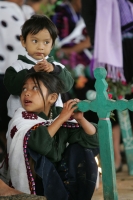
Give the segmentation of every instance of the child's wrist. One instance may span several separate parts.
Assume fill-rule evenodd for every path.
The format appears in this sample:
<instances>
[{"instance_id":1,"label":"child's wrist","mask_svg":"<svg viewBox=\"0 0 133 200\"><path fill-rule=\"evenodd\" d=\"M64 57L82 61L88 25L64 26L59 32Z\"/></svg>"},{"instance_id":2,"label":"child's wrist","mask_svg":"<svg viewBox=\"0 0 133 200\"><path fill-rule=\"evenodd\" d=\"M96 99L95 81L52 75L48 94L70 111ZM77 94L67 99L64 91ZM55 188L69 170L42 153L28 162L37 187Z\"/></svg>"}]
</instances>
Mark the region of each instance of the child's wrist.
<instances>
[{"instance_id":1,"label":"child's wrist","mask_svg":"<svg viewBox=\"0 0 133 200\"><path fill-rule=\"evenodd\" d=\"M51 63L50 63L52 67L53 68L51 68L53 72L54 70L54 65Z\"/></svg>"},{"instance_id":2,"label":"child's wrist","mask_svg":"<svg viewBox=\"0 0 133 200\"><path fill-rule=\"evenodd\" d=\"M34 68L35 72L37 72L35 65L33 68Z\"/></svg>"},{"instance_id":3,"label":"child's wrist","mask_svg":"<svg viewBox=\"0 0 133 200\"><path fill-rule=\"evenodd\" d=\"M83 124L81 123L83 122L85 118L83 117L79 119L76 119L76 120L79 124Z\"/></svg>"},{"instance_id":4,"label":"child's wrist","mask_svg":"<svg viewBox=\"0 0 133 200\"><path fill-rule=\"evenodd\" d=\"M57 121L58 119L61 124L65 122L64 121L63 118L59 115L57 119Z\"/></svg>"}]
</instances>

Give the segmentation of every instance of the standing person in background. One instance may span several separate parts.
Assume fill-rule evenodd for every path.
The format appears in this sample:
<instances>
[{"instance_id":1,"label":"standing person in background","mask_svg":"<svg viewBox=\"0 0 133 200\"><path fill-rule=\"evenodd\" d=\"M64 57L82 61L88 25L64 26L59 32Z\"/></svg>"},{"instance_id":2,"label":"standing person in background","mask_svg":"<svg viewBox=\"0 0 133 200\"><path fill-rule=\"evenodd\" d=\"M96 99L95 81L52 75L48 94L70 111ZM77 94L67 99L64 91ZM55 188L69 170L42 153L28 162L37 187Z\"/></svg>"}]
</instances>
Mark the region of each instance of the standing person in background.
<instances>
[{"instance_id":1,"label":"standing person in background","mask_svg":"<svg viewBox=\"0 0 133 200\"><path fill-rule=\"evenodd\" d=\"M80 99L82 100L86 99L86 94L88 90L95 90L94 86L95 80L91 77L90 72L90 66L89 68L91 58L91 54L89 50L91 49L90 37L88 35L84 21L81 15L81 0L66 0L68 1L63 1L63 3L58 6L56 6L55 13L55 14L52 18L53 22L54 22L58 29L59 35L59 39L57 42L57 48L54 53L57 57L58 61L59 59L61 63L64 63L67 68L71 71L75 81L72 92L72 97L75 96ZM89 111L85 113L85 118L86 116L89 121L90 119L90 112L91 114L91 119L96 122L97 122L97 117L95 113L90 111ZM69 95L71 96L70 92L69 94ZM93 115L93 120L92 118Z\"/></svg>"},{"instance_id":2,"label":"standing person in background","mask_svg":"<svg viewBox=\"0 0 133 200\"><path fill-rule=\"evenodd\" d=\"M79 0L72 0L70 1L66 1L58 6L56 6L55 13L55 14L52 18L53 21L57 27L59 34L58 32L59 38L59 44L61 41L61 48L60 53L61 51L64 55L65 56L69 56L70 58L71 54L74 58L72 59L76 61L76 62L71 64L71 60L69 64L70 69L75 68L76 68L76 65L81 64L82 64L85 66L89 65L90 61L89 59L83 51L83 50L91 47L90 42L88 35L86 31L86 28L82 18L81 17L80 13L81 9L81 1ZM79 31L78 29L76 30L80 32L80 35L76 32L75 36L71 38L69 37L78 25L79 25ZM63 40L65 39L68 38L65 43ZM80 29L80 25L81 23L81 27ZM58 46L58 41L57 44Z\"/></svg>"},{"instance_id":3,"label":"standing person in background","mask_svg":"<svg viewBox=\"0 0 133 200\"><path fill-rule=\"evenodd\" d=\"M26 19L28 19L34 12L34 11L30 6L26 5L24 5L24 1L22 0L8 0L6 1L0 1L0 91L1 95L0 100L0 142L4 143L4 145L0 145L0 155L5 148L6 142L6 140L5 135L7 130L9 119L7 115L7 100L9 96L9 94L6 89L3 83L4 75L7 68L8 67L17 59L18 54L22 54L26 51L22 47L20 41L20 34L21 30L20 28Z\"/></svg>"}]
</instances>

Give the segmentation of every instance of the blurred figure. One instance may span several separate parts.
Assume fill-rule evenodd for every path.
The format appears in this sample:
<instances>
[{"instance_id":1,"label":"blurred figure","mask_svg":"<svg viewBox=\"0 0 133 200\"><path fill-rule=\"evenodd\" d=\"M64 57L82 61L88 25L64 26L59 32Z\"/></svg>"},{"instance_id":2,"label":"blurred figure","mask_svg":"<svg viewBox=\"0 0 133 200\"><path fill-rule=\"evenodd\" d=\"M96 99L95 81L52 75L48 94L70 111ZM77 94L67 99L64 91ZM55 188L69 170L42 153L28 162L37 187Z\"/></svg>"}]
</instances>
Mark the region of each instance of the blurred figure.
<instances>
[{"instance_id":1,"label":"blurred figure","mask_svg":"<svg viewBox=\"0 0 133 200\"><path fill-rule=\"evenodd\" d=\"M32 7L36 14L37 13L40 11L41 4L43 3L43 0L26 0L25 4L30 6L31 7Z\"/></svg>"},{"instance_id":2,"label":"blurred figure","mask_svg":"<svg viewBox=\"0 0 133 200\"><path fill-rule=\"evenodd\" d=\"M86 29L85 25L80 13L81 9L81 0L69 0L71 1L66 1L60 5L56 7L55 11L55 15L51 18L56 25L58 29L59 33L59 40L57 43L58 46L62 48L61 49L60 51L62 55L63 53L65 57L73 55L72 56L75 63L71 63L71 62L68 64L71 69L75 68L79 64L83 64L84 66L88 66L90 62L90 60L86 54L84 53L84 49L90 48L91 47L89 38ZM57 58L59 55L58 53Z\"/></svg>"},{"instance_id":3,"label":"blurred figure","mask_svg":"<svg viewBox=\"0 0 133 200\"><path fill-rule=\"evenodd\" d=\"M94 84L95 80L91 78L90 73L90 66L89 68L91 57L91 51L90 53L91 47L90 38L87 31L86 26L82 17L81 16L81 0L68 0L63 2L63 3L56 7L55 11L55 15L52 18L53 21L57 27L57 28L59 32L59 39L56 44L55 48L55 52L53 52L53 53L57 60L58 60L67 67L72 74L75 80L75 84L74 84L72 92L68 94L68 96L75 97L75 96L80 99L82 100L86 99L86 92L90 89L94 90ZM91 112L91 119L90 116L90 111L85 113L86 116L88 120L92 120L96 122L98 121L92 118L93 114Z\"/></svg>"},{"instance_id":4,"label":"blurred figure","mask_svg":"<svg viewBox=\"0 0 133 200\"><path fill-rule=\"evenodd\" d=\"M81 14L85 22L89 37L90 37L92 47L94 44L95 27L96 17L96 0L81 0L82 5Z\"/></svg>"},{"instance_id":5,"label":"blurred figure","mask_svg":"<svg viewBox=\"0 0 133 200\"><path fill-rule=\"evenodd\" d=\"M60 1L58 0L43 0L43 4L42 2L39 13L42 14L48 15L46 16L49 17L49 18L55 14L54 10L55 10L56 5L60 3Z\"/></svg>"}]
</instances>

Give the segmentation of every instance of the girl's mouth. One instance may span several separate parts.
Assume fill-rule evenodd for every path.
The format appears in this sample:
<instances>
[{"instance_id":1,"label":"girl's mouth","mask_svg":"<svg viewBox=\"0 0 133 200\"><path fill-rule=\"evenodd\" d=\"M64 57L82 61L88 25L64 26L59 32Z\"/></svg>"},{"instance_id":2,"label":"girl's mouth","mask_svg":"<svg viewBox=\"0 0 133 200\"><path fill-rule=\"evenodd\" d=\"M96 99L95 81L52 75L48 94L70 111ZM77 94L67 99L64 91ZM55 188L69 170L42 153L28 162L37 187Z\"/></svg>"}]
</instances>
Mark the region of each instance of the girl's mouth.
<instances>
[{"instance_id":1,"label":"girl's mouth","mask_svg":"<svg viewBox=\"0 0 133 200\"><path fill-rule=\"evenodd\" d=\"M24 104L27 105L28 105L33 102L29 100L24 100Z\"/></svg>"},{"instance_id":2,"label":"girl's mouth","mask_svg":"<svg viewBox=\"0 0 133 200\"><path fill-rule=\"evenodd\" d=\"M42 53L36 53L37 56L42 56Z\"/></svg>"}]
</instances>

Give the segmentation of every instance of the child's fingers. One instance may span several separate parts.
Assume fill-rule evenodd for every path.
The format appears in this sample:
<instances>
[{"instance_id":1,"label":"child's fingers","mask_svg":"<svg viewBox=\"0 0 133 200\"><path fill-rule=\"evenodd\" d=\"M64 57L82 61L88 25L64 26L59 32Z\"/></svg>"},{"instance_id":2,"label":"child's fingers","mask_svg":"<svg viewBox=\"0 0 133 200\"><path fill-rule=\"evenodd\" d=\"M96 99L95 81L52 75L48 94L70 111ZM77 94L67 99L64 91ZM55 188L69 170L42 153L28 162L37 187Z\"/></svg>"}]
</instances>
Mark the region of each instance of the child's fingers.
<instances>
[{"instance_id":1,"label":"child's fingers","mask_svg":"<svg viewBox=\"0 0 133 200\"><path fill-rule=\"evenodd\" d=\"M43 68L45 72L50 72L50 68L48 66L44 66Z\"/></svg>"},{"instance_id":2,"label":"child's fingers","mask_svg":"<svg viewBox=\"0 0 133 200\"><path fill-rule=\"evenodd\" d=\"M42 58L44 62L45 60L45 58L43 54L42 53Z\"/></svg>"},{"instance_id":3,"label":"child's fingers","mask_svg":"<svg viewBox=\"0 0 133 200\"><path fill-rule=\"evenodd\" d=\"M72 100L68 100L65 104L65 107L68 107L73 101L73 99L70 99Z\"/></svg>"},{"instance_id":4,"label":"child's fingers","mask_svg":"<svg viewBox=\"0 0 133 200\"><path fill-rule=\"evenodd\" d=\"M73 99L73 100L78 103L79 102L81 101L77 98Z\"/></svg>"},{"instance_id":5,"label":"child's fingers","mask_svg":"<svg viewBox=\"0 0 133 200\"><path fill-rule=\"evenodd\" d=\"M45 64L46 63L42 61L38 63L38 65L39 67L44 69L45 68L48 66Z\"/></svg>"},{"instance_id":6,"label":"child's fingers","mask_svg":"<svg viewBox=\"0 0 133 200\"><path fill-rule=\"evenodd\" d=\"M41 65L45 66L47 63L47 61L45 60L43 60L37 63L40 65Z\"/></svg>"},{"instance_id":7,"label":"child's fingers","mask_svg":"<svg viewBox=\"0 0 133 200\"><path fill-rule=\"evenodd\" d=\"M44 65L40 63L39 64L38 66L40 70L44 70Z\"/></svg>"},{"instance_id":8,"label":"child's fingers","mask_svg":"<svg viewBox=\"0 0 133 200\"><path fill-rule=\"evenodd\" d=\"M75 103L72 99L68 101L63 104L63 107L69 109L75 104Z\"/></svg>"},{"instance_id":9,"label":"child's fingers","mask_svg":"<svg viewBox=\"0 0 133 200\"><path fill-rule=\"evenodd\" d=\"M67 101L66 106L68 109L69 110L73 110L74 111L77 107L76 106L77 102L74 102L76 101L72 99L72 100Z\"/></svg>"},{"instance_id":10,"label":"child's fingers","mask_svg":"<svg viewBox=\"0 0 133 200\"><path fill-rule=\"evenodd\" d=\"M47 60L45 58L43 54L42 55L42 59L44 60L40 61L46 65L47 64Z\"/></svg>"}]
</instances>

